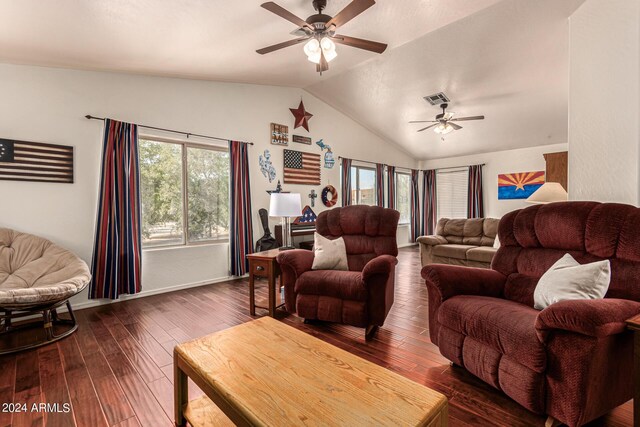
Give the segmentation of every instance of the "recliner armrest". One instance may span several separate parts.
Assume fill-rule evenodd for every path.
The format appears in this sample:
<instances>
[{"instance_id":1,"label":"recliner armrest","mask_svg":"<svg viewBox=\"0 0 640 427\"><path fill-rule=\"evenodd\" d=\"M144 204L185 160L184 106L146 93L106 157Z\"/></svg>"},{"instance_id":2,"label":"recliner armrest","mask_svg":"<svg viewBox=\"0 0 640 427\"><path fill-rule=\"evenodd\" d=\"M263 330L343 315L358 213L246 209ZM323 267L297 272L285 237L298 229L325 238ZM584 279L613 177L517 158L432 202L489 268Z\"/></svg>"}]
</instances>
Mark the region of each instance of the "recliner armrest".
<instances>
[{"instance_id":1,"label":"recliner armrest","mask_svg":"<svg viewBox=\"0 0 640 427\"><path fill-rule=\"evenodd\" d=\"M364 283L365 283L375 275L384 275L388 276L394 269L395 265L397 265L397 258L390 255L380 255L373 259L368 262L364 267L362 271L362 279Z\"/></svg>"},{"instance_id":2,"label":"recliner armrest","mask_svg":"<svg viewBox=\"0 0 640 427\"><path fill-rule=\"evenodd\" d=\"M424 267L421 272L422 276L425 281L427 286L437 291L440 295L442 301L457 295L475 295L482 296L501 297L506 281L506 276L497 271L489 269L437 264L432 264Z\"/></svg>"},{"instance_id":3,"label":"recliner armrest","mask_svg":"<svg viewBox=\"0 0 640 427\"><path fill-rule=\"evenodd\" d=\"M563 301L553 304L540 312L537 317L535 323L536 333L541 342L545 342L550 332L554 330L563 330L595 337L602 337L623 332L626 328L626 320L640 313L640 303L632 300L606 298L595 300L573 300Z\"/></svg>"},{"instance_id":4,"label":"recliner armrest","mask_svg":"<svg viewBox=\"0 0 640 427\"><path fill-rule=\"evenodd\" d=\"M438 235L429 235L427 236L422 236L418 237L416 241L419 243L425 244L430 246L434 246L442 244L447 244L448 242L445 237Z\"/></svg>"},{"instance_id":5,"label":"recliner armrest","mask_svg":"<svg viewBox=\"0 0 640 427\"><path fill-rule=\"evenodd\" d=\"M300 249L292 249L290 250L283 251L277 255L276 259L281 268L290 268L295 273L296 277L307 271L310 271L312 267L314 258L314 252L312 251Z\"/></svg>"}]
</instances>

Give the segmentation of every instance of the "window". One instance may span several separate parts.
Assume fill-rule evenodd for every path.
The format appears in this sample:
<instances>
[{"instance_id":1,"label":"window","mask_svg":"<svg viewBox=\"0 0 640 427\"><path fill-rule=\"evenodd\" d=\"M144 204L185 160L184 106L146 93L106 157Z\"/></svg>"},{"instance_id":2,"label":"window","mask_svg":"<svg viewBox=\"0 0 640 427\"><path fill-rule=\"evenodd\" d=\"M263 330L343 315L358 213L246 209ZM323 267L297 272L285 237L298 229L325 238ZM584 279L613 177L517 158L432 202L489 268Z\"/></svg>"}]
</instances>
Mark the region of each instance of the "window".
<instances>
[{"instance_id":1,"label":"window","mask_svg":"<svg viewBox=\"0 0 640 427\"><path fill-rule=\"evenodd\" d=\"M410 201L411 191L411 178L408 173L396 172L395 175L396 192L395 201L396 208L400 213L400 217L399 224L406 224L410 223L411 215L411 205Z\"/></svg>"},{"instance_id":2,"label":"window","mask_svg":"<svg viewBox=\"0 0 640 427\"><path fill-rule=\"evenodd\" d=\"M436 178L437 204L437 215L438 219L443 217L450 218L467 218L468 168L455 170L438 171Z\"/></svg>"},{"instance_id":3,"label":"window","mask_svg":"<svg viewBox=\"0 0 640 427\"><path fill-rule=\"evenodd\" d=\"M351 166L351 173L352 204L372 205L376 205L376 171L372 168L357 166Z\"/></svg>"},{"instance_id":4,"label":"window","mask_svg":"<svg viewBox=\"0 0 640 427\"><path fill-rule=\"evenodd\" d=\"M229 225L229 156L227 150L210 146L145 138L139 138L139 152L141 181L142 227L143 248L176 245L184 245L228 239Z\"/></svg>"}]
</instances>

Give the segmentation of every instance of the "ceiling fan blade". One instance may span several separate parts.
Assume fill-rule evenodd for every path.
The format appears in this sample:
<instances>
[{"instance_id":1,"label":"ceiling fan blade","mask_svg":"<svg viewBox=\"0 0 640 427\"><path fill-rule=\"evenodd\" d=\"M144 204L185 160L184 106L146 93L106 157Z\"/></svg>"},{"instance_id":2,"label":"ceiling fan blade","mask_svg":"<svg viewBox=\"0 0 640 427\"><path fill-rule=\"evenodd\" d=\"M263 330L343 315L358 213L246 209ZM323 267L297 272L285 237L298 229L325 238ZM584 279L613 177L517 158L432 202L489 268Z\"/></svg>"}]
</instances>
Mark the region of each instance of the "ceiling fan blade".
<instances>
[{"instance_id":1,"label":"ceiling fan blade","mask_svg":"<svg viewBox=\"0 0 640 427\"><path fill-rule=\"evenodd\" d=\"M417 132L421 132L425 130L429 129L438 125L440 123L437 123L433 124L424 128L418 130Z\"/></svg>"},{"instance_id":2,"label":"ceiling fan blade","mask_svg":"<svg viewBox=\"0 0 640 427\"><path fill-rule=\"evenodd\" d=\"M456 123L451 123L450 120L448 124L454 128L454 130L458 130L462 129L462 126L457 125Z\"/></svg>"},{"instance_id":3,"label":"ceiling fan blade","mask_svg":"<svg viewBox=\"0 0 640 427\"><path fill-rule=\"evenodd\" d=\"M429 120L425 121L410 121L407 123L439 123L438 121L434 121Z\"/></svg>"},{"instance_id":4,"label":"ceiling fan blade","mask_svg":"<svg viewBox=\"0 0 640 427\"><path fill-rule=\"evenodd\" d=\"M304 27L308 28L313 31L314 27L309 24L304 20L298 17L292 13L280 6L273 2L266 2L261 5L261 7L293 23L299 27Z\"/></svg>"},{"instance_id":5,"label":"ceiling fan blade","mask_svg":"<svg viewBox=\"0 0 640 427\"><path fill-rule=\"evenodd\" d=\"M332 39L337 43L353 47L370 51L381 54L386 50L387 44L377 42L353 37L336 34Z\"/></svg>"},{"instance_id":6,"label":"ceiling fan blade","mask_svg":"<svg viewBox=\"0 0 640 427\"><path fill-rule=\"evenodd\" d=\"M280 49L298 44L309 39L309 37L303 37L291 40L273 45L260 49L255 51L260 54L264 54L272 52Z\"/></svg>"},{"instance_id":7,"label":"ceiling fan blade","mask_svg":"<svg viewBox=\"0 0 640 427\"><path fill-rule=\"evenodd\" d=\"M332 18L329 22L327 22L326 27L328 30L331 26L338 27L343 25L375 4L375 0L354 0Z\"/></svg>"},{"instance_id":8,"label":"ceiling fan blade","mask_svg":"<svg viewBox=\"0 0 640 427\"><path fill-rule=\"evenodd\" d=\"M477 120L482 120L486 117L482 115L480 116L474 116L455 118L448 120L450 121L458 121Z\"/></svg>"}]
</instances>

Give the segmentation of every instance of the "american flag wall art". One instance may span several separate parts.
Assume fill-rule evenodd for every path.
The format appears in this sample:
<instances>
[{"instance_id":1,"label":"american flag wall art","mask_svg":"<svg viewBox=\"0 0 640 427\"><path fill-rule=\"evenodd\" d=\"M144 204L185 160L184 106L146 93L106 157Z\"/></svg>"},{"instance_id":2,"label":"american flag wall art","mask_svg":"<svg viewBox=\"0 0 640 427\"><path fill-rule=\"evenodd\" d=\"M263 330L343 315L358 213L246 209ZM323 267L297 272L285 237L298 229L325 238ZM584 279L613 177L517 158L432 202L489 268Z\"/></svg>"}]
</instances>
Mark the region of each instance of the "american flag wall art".
<instances>
[{"instance_id":1,"label":"american flag wall art","mask_svg":"<svg viewBox=\"0 0 640 427\"><path fill-rule=\"evenodd\" d=\"M310 153L284 149L284 183L291 184L296 184L321 185L321 155Z\"/></svg>"},{"instance_id":2,"label":"american flag wall art","mask_svg":"<svg viewBox=\"0 0 640 427\"><path fill-rule=\"evenodd\" d=\"M62 183L74 183L74 147L59 145L4 139L0 139L0 180L49 182Z\"/></svg>"}]
</instances>

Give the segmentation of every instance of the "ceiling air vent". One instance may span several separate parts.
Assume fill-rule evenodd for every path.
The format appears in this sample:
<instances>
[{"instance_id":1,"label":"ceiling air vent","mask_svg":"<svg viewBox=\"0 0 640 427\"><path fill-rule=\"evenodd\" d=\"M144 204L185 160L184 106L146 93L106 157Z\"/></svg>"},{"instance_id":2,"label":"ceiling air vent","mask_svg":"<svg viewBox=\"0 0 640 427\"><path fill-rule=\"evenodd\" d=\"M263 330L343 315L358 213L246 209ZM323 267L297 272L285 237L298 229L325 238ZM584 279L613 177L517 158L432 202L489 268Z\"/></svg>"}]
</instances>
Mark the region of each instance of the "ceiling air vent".
<instances>
[{"instance_id":1,"label":"ceiling air vent","mask_svg":"<svg viewBox=\"0 0 640 427\"><path fill-rule=\"evenodd\" d=\"M432 105L439 105L443 103L448 103L450 102L449 98L443 93L441 92L439 93L427 96L424 97L425 100Z\"/></svg>"}]
</instances>

